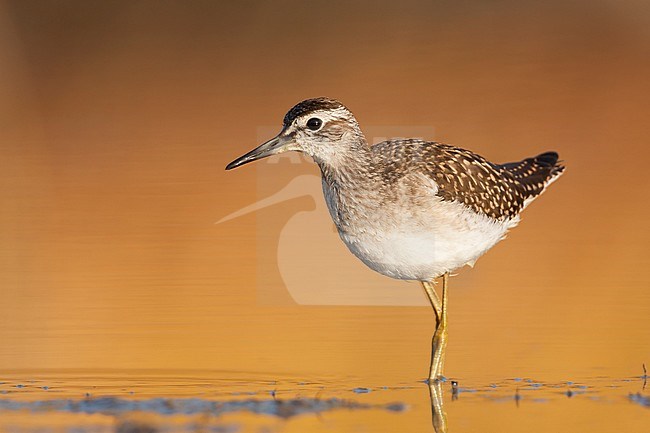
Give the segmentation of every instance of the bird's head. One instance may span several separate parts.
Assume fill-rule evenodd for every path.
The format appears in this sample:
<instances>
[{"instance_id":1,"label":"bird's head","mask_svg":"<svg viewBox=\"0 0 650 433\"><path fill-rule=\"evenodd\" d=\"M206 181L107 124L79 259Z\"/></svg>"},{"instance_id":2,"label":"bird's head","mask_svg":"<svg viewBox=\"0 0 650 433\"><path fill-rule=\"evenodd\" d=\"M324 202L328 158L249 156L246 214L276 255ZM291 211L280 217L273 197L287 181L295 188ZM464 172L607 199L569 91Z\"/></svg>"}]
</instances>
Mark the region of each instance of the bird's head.
<instances>
[{"instance_id":1,"label":"bird's head","mask_svg":"<svg viewBox=\"0 0 650 433\"><path fill-rule=\"evenodd\" d=\"M229 170L250 162L269 156L293 150L302 152L310 156L317 162L335 165L337 159L349 152L354 151L356 147L365 145L365 139L353 114L342 104L335 100L327 98L315 98L300 102L287 112L284 118L281 132L275 137L228 164L225 169Z\"/></svg>"}]
</instances>

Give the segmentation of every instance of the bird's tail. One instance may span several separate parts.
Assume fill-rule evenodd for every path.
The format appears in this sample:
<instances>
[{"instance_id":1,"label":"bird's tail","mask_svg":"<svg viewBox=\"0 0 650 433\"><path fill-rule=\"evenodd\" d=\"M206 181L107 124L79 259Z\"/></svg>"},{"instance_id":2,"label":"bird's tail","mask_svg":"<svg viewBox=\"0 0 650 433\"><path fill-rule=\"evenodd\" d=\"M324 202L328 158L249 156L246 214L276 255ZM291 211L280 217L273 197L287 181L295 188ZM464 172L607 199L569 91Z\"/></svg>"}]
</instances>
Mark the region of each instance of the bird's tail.
<instances>
[{"instance_id":1,"label":"bird's tail","mask_svg":"<svg viewBox=\"0 0 650 433\"><path fill-rule=\"evenodd\" d=\"M524 208L545 191L549 185L559 178L563 174L565 167L559 159L558 153L551 151L517 162L502 164L499 166L511 174L516 181L520 193L525 197Z\"/></svg>"},{"instance_id":2,"label":"bird's tail","mask_svg":"<svg viewBox=\"0 0 650 433\"><path fill-rule=\"evenodd\" d=\"M565 169L565 165L559 159L558 153L554 152L545 152L532 158L534 163L549 172L546 178L546 183L547 185L553 181L563 173Z\"/></svg>"},{"instance_id":3,"label":"bird's tail","mask_svg":"<svg viewBox=\"0 0 650 433\"><path fill-rule=\"evenodd\" d=\"M524 185L542 185L547 186L559 177L564 172L565 167L559 159L558 153L550 151L538 155L534 157L528 158L521 161L502 164L499 166L511 173L514 178Z\"/></svg>"}]
</instances>

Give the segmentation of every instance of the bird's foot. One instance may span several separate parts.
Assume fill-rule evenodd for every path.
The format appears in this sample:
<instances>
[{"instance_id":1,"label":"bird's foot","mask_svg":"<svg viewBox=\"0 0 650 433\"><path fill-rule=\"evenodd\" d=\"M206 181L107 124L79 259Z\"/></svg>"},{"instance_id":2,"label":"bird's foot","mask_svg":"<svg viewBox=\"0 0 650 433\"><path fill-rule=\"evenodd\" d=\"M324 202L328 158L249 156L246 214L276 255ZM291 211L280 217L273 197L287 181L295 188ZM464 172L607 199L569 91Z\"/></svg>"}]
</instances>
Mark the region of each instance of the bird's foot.
<instances>
[{"instance_id":1,"label":"bird's foot","mask_svg":"<svg viewBox=\"0 0 650 433\"><path fill-rule=\"evenodd\" d=\"M426 384L431 385L448 382L446 381L448 380L445 376L441 375L436 375L438 376L428 378L424 381Z\"/></svg>"}]
</instances>

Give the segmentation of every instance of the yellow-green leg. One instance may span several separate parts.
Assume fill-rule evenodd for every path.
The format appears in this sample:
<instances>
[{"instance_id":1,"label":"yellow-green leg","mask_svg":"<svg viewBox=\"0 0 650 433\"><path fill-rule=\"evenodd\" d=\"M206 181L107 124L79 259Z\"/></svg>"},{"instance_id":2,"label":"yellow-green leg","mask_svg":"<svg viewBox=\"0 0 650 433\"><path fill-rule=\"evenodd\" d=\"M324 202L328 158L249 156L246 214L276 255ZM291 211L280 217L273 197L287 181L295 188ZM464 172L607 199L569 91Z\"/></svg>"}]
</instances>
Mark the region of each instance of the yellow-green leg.
<instances>
[{"instance_id":1,"label":"yellow-green leg","mask_svg":"<svg viewBox=\"0 0 650 433\"><path fill-rule=\"evenodd\" d=\"M433 287L432 283L428 282L422 282L423 285L436 315L436 329L432 341L432 348L429 381L431 383L440 379L443 375L443 370L445 350L447 343L448 334L447 327L447 299L448 273L445 273L442 278L442 301L441 303Z\"/></svg>"},{"instance_id":2,"label":"yellow-green leg","mask_svg":"<svg viewBox=\"0 0 650 433\"><path fill-rule=\"evenodd\" d=\"M442 308L440 300L435 290L434 283L426 281L422 281L421 283L427 295L435 314L436 324L436 330L441 319L440 318Z\"/></svg>"}]
</instances>

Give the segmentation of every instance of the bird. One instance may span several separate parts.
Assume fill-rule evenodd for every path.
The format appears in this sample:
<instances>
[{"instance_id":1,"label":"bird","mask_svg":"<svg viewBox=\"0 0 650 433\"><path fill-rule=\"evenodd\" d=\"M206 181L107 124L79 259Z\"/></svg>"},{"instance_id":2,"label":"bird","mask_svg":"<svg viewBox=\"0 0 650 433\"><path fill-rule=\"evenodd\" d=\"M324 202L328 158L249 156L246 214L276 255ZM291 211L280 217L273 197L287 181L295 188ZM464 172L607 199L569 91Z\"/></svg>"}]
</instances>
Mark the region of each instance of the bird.
<instances>
[{"instance_id":1,"label":"bird","mask_svg":"<svg viewBox=\"0 0 650 433\"><path fill-rule=\"evenodd\" d=\"M428 382L435 383L445 379L443 372L448 335L448 279L452 272L467 265L471 266L519 223L521 212L563 174L565 167L556 152L550 151L515 162L496 164L469 150L443 143L418 139L393 139L370 145L353 113L338 100L324 97L303 100L291 108L284 117L280 134L226 165L227 171L259 159L289 151L298 151L310 156L319 168L325 201L340 238L352 254L374 271L394 279L420 282L434 311L435 322ZM439 277L442 281L441 297L436 291L435 283Z\"/></svg>"}]
</instances>

